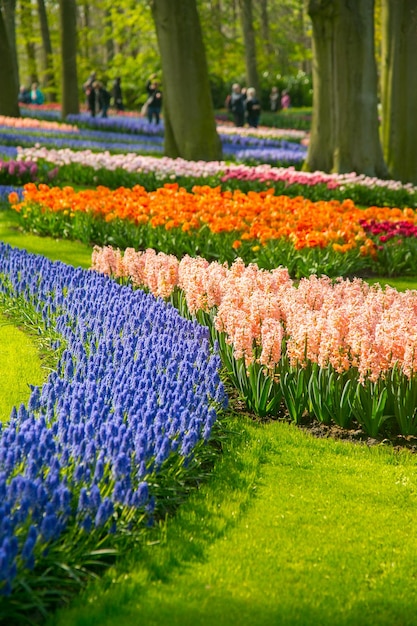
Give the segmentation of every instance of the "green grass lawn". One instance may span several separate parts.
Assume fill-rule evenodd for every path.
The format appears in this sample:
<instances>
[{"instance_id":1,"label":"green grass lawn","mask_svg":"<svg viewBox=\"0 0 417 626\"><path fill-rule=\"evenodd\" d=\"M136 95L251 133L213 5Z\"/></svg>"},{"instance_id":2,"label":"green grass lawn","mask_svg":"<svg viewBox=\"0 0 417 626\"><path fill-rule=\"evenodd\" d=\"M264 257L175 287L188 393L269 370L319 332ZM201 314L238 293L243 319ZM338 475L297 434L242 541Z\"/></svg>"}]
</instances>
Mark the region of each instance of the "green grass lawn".
<instances>
[{"instance_id":1,"label":"green grass lawn","mask_svg":"<svg viewBox=\"0 0 417 626\"><path fill-rule=\"evenodd\" d=\"M9 417L13 407L27 401L30 395L29 384L42 384L46 374L41 365L41 360L36 346L28 335L14 326L8 318L0 314L0 378L1 382L0 403L0 421L6 421Z\"/></svg>"},{"instance_id":2,"label":"green grass lawn","mask_svg":"<svg viewBox=\"0 0 417 626\"><path fill-rule=\"evenodd\" d=\"M73 242L65 240L58 240L48 237L41 237L26 233L22 233L18 228L18 216L14 211L7 209L0 209L0 240L14 247L23 248L32 253L44 255L52 260L59 260L72 265L87 268L91 265L91 256L92 248L79 242Z\"/></svg>"},{"instance_id":3,"label":"green grass lawn","mask_svg":"<svg viewBox=\"0 0 417 626\"><path fill-rule=\"evenodd\" d=\"M274 422L262 425L237 416L231 424L236 433L231 435L209 482L196 492L171 520L151 537L148 545L139 552L132 554L74 602L72 608L62 610L48 622L48 626L130 626L135 623L150 626L258 626L416 625L417 535L413 529L417 511L417 458L408 452L397 453L389 449L316 439L291 425Z\"/></svg>"},{"instance_id":4,"label":"green grass lawn","mask_svg":"<svg viewBox=\"0 0 417 626\"><path fill-rule=\"evenodd\" d=\"M257 423L246 416L232 414L227 420L223 454L219 458L209 479L181 507L175 516L150 532L146 545L130 551L98 581L49 619L48 626L177 626L401 626L417 624L417 560L417 535L414 531L417 508L417 456L383 446L371 447L312 437L294 426L279 422ZM36 346L5 320L0 326L2 353L3 402L1 415L10 414L11 404L27 399L27 382L40 382L43 375ZM85 267L89 266L91 250L81 244L18 234L10 215L0 212L0 239L46 256ZM30 365L28 374L22 375L22 363ZM17 333L16 339L8 338L8 332ZM417 285L406 280L406 289ZM396 280L379 280L395 285Z\"/></svg>"}]
</instances>

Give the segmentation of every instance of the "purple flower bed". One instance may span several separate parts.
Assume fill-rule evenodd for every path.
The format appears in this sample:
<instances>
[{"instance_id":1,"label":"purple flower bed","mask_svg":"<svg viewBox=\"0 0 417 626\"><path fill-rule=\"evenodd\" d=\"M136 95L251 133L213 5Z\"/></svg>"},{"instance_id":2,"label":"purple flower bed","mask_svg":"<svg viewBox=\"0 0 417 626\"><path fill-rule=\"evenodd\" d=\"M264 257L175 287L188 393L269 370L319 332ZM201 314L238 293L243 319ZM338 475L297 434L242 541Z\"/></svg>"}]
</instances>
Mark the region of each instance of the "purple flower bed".
<instances>
[{"instance_id":1,"label":"purple flower bed","mask_svg":"<svg viewBox=\"0 0 417 626\"><path fill-rule=\"evenodd\" d=\"M163 141L163 136L150 136L146 134L139 134L132 136L126 133L100 130L96 130L88 128L80 128L76 133L66 130L53 129L43 130L36 127L32 128L20 128L13 130L8 126L0 126L0 132L7 134L7 139L16 135L26 137L26 140L31 140L34 144L38 138L41 142L46 133L48 137L59 138L63 139L68 138L83 141L97 141L103 145L108 141L110 147L113 143L125 145L135 149L135 145L140 141L157 145L162 145ZM23 130L26 135L21 135Z\"/></svg>"},{"instance_id":2,"label":"purple flower bed","mask_svg":"<svg viewBox=\"0 0 417 626\"><path fill-rule=\"evenodd\" d=\"M308 150L303 146L294 145L298 147L284 148L258 148L239 150L234 153L234 156L236 160L243 163L248 162L252 162L274 164L285 164L292 165L301 164L305 159Z\"/></svg>"},{"instance_id":3,"label":"purple flower bed","mask_svg":"<svg viewBox=\"0 0 417 626\"><path fill-rule=\"evenodd\" d=\"M215 406L226 405L227 399L219 376L220 358L210 350L208 330L179 316L175 309L150 295L120 285L97 273L68 266L0 243L0 292L2 299L22 299L42 316L46 329L59 335L54 346L61 354L58 364L43 386L33 387L28 404L13 410L9 422L0 428L0 594L10 594L19 576L37 566L46 550L71 527L83 532L116 532L135 519L135 510L150 520L158 504L151 483L172 457L190 459L198 446L209 438L216 415Z\"/></svg>"},{"instance_id":4,"label":"purple flower bed","mask_svg":"<svg viewBox=\"0 0 417 626\"><path fill-rule=\"evenodd\" d=\"M0 185L0 201L8 202L8 197L10 193L15 192L16 192L21 200L23 199L23 188L10 185Z\"/></svg>"},{"instance_id":5,"label":"purple flower bed","mask_svg":"<svg viewBox=\"0 0 417 626\"><path fill-rule=\"evenodd\" d=\"M24 145L35 143L46 146L53 146L59 149L65 147L81 150L86 149L106 151L107 150L125 152L163 152L163 137L159 135L146 135L146 127L143 135L136 134L135 137L142 141L126 140L126 134L116 132L96 131L84 128L72 136L66 131L50 130L47 135L40 135L38 130L21 132L3 132L0 136L4 142L16 142ZM298 164L304 160L307 152L305 147L295 142L247 136L229 135L220 135L225 157L233 158L239 161L252 161L268 163L288 163ZM134 122L128 118L132 125L132 132L138 133L144 130L137 120Z\"/></svg>"},{"instance_id":6,"label":"purple flower bed","mask_svg":"<svg viewBox=\"0 0 417 626\"><path fill-rule=\"evenodd\" d=\"M93 117L87 113L81 113L68 115L65 120L66 123L81 125L85 124L91 127L103 130L119 130L125 133L153 135L163 135L164 131L164 126L162 121L158 125L148 122L147 118L136 116L111 116L107 118Z\"/></svg>"},{"instance_id":7,"label":"purple flower bed","mask_svg":"<svg viewBox=\"0 0 417 626\"><path fill-rule=\"evenodd\" d=\"M163 148L161 144L153 141L149 142L147 137L147 143L115 142L94 141L93 139L83 138L78 139L79 133L70 137L68 132L62 133L62 137L57 136L53 136L53 132L48 132L48 135L34 135L29 132L23 133L3 133L0 134L0 142L12 142L21 145L35 145L52 146L56 148L72 148L80 150L84 150L88 149L101 151L112 150L123 152L129 151L146 152L162 152Z\"/></svg>"},{"instance_id":8,"label":"purple flower bed","mask_svg":"<svg viewBox=\"0 0 417 626\"><path fill-rule=\"evenodd\" d=\"M12 146L0 145L0 156L8 158L15 159L17 155L17 148L16 146Z\"/></svg>"}]
</instances>

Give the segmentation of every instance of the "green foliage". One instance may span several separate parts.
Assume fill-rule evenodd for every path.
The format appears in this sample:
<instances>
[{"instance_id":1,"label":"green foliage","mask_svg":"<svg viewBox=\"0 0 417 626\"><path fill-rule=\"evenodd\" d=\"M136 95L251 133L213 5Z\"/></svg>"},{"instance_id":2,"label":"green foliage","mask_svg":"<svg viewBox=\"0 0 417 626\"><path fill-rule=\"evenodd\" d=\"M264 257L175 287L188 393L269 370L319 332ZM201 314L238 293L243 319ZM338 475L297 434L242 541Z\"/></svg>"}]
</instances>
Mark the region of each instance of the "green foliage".
<instances>
[{"instance_id":1,"label":"green foliage","mask_svg":"<svg viewBox=\"0 0 417 626\"><path fill-rule=\"evenodd\" d=\"M417 436L417 380L415 375L407 377L395 367L390 373L388 377L387 384L388 401L390 409L394 415L399 428L400 433L405 436L413 435Z\"/></svg>"},{"instance_id":2,"label":"green foliage","mask_svg":"<svg viewBox=\"0 0 417 626\"><path fill-rule=\"evenodd\" d=\"M375 382L368 379L361 383L357 383L355 393L351 402L352 413L358 422L371 437L376 437L380 431L384 422L392 416L386 412L386 408L388 397L388 390L385 381L381 379Z\"/></svg>"},{"instance_id":3,"label":"green foliage","mask_svg":"<svg viewBox=\"0 0 417 626\"><path fill-rule=\"evenodd\" d=\"M295 424L299 424L308 406L308 381L310 377L310 367L291 366L284 357L281 369L280 382L281 390L287 411L291 419Z\"/></svg>"},{"instance_id":4,"label":"green foliage","mask_svg":"<svg viewBox=\"0 0 417 626\"><path fill-rule=\"evenodd\" d=\"M317 420L325 424L335 423L342 428L350 428L353 417L351 406L357 383L357 373L352 369L339 373L330 366L323 368L314 363L312 366L310 379L308 382L308 393L310 409L311 412Z\"/></svg>"},{"instance_id":5,"label":"green foliage","mask_svg":"<svg viewBox=\"0 0 417 626\"><path fill-rule=\"evenodd\" d=\"M377 253L372 268L375 273L390 276L400 276L413 275L416 256L417 254L417 241L416 237L406 237L402 238L396 237L378 246Z\"/></svg>"}]
</instances>

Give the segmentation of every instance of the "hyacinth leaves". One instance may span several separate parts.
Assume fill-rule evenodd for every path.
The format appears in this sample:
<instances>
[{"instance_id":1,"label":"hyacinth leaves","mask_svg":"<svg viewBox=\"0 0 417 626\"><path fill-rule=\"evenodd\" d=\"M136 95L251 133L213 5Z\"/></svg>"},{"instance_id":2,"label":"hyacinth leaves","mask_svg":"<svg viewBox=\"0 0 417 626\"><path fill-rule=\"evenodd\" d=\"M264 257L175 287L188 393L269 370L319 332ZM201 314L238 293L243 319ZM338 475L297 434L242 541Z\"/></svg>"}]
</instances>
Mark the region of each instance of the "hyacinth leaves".
<instances>
[{"instance_id":1,"label":"hyacinth leaves","mask_svg":"<svg viewBox=\"0 0 417 626\"><path fill-rule=\"evenodd\" d=\"M315 362L312 366L310 379L308 383L308 394L311 413L314 415L317 420L325 424L330 424L334 422L339 426L343 428L350 428L353 417L351 405L357 382L357 373L352 369L341 373L337 372L330 366L324 368L318 366Z\"/></svg>"},{"instance_id":2,"label":"hyacinth leaves","mask_svg":"<svg viewBox=\"0 0 417 626\"><path fill-rule=\"evenodd\" d=\"M20 298L37 310L45 329L62 336L63 346L55 346L60 354L59 362L43 386L33 388L27 407L20 405L0 432L0 593L12 600L14 589L28 590L41 569L76 579L75 563L81 563L80 576L84 578L83 567L95 569L100 561L107 561L122 537L171 511L186 488L188 477L201 473L201 464L197 458L210 436L218 408L228 402L219 375L220 358L210 349L208 330L195 323L181 319L175 309L149 295L121 286L96 273L77 269L1 245L0 293L3 302ZM86 533L85 562L80 556L61 560L59 546L70 549L73 542L66 542L73 532ZM35 595L41 601L43 591Z\"/></svg>"},{"instance_id":3,"label":"hyacinth leaves","mask_svg":"<svg viewBox=\"0 0 417 626\"><path fill-rule=\"evenodd\" d=\"M291 366L287 363L283 368L283 372L280 378L280 384L283 398L290 417L296 424L300 423L305 411L308 406L308 385L309 373L306 368L295 366Z\"/></svg>"},{"instance_id":4,"label":"hyacinth leaves","mask_svg":"<svg viewBox=\"0 0 417 626\"><path fill-rule=\"evenodd\" d=\"M254 412L258 416L262 418L270 416L277 416L280 411L283 394L279 381L278 366L274 375L264 366L254 361L246 365L244 358L235 359L233 347L227 342L226 334L215 331L218 348L225 368L228 376L237 390L239 391L249 410Z\"/></svg>"},{"instance_id":5,"label":"hyacinth leaves","mask_svg":"<svg viewBox=\"0 0 417 626\"><path fill-rule=\"evenodd\" d=\"M364 429L370 437L376 437L380 431L382 426L391 416L387 411L388 390L384 381L381 379L375 382L368 379L361 383L357 382L355 393L351 402L352 413L358 422Z\"/></svg>"},{"instance_id":6,"label":"hyacinth leaves","mask_svg":"<svg viewBox=\"0 0 417 626\"><path fill-rule=\"evenodd\" d=\"M401 434L405 436L417 436L417 380L415 374L409 378L405 377L398 368L393 368L389 375L387 383L388 397L388 402L398 424Z\"/></svg>"}]
</instances>

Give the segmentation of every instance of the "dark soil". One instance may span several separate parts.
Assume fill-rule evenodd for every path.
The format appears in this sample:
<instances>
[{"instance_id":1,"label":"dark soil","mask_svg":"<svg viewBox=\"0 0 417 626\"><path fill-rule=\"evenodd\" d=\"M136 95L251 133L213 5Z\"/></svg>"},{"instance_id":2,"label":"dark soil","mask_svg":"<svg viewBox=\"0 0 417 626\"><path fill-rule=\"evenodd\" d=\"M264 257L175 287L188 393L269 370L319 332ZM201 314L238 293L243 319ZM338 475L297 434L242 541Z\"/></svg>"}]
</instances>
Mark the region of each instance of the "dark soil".
<instances>
[{"instance_id":1,"label":"dark soil","mask_svg":"<svg viewBox=\"0 0 417 626\"><path fill-rule=\"evenodd\" d=\"M405 436L388 432L384 432L380 434L375 438L369 436L362 428L359 424L354 424L352 428L348 429L344 429L336 425L327 425L311 419L306 419L305 421L296 426L318 438L330 438L345 441L356 444L363 444L369 446L384 446L391 447L396 450L406 449L413 453L417 453L417 436Z\"/></svg>"}]
</instances>

